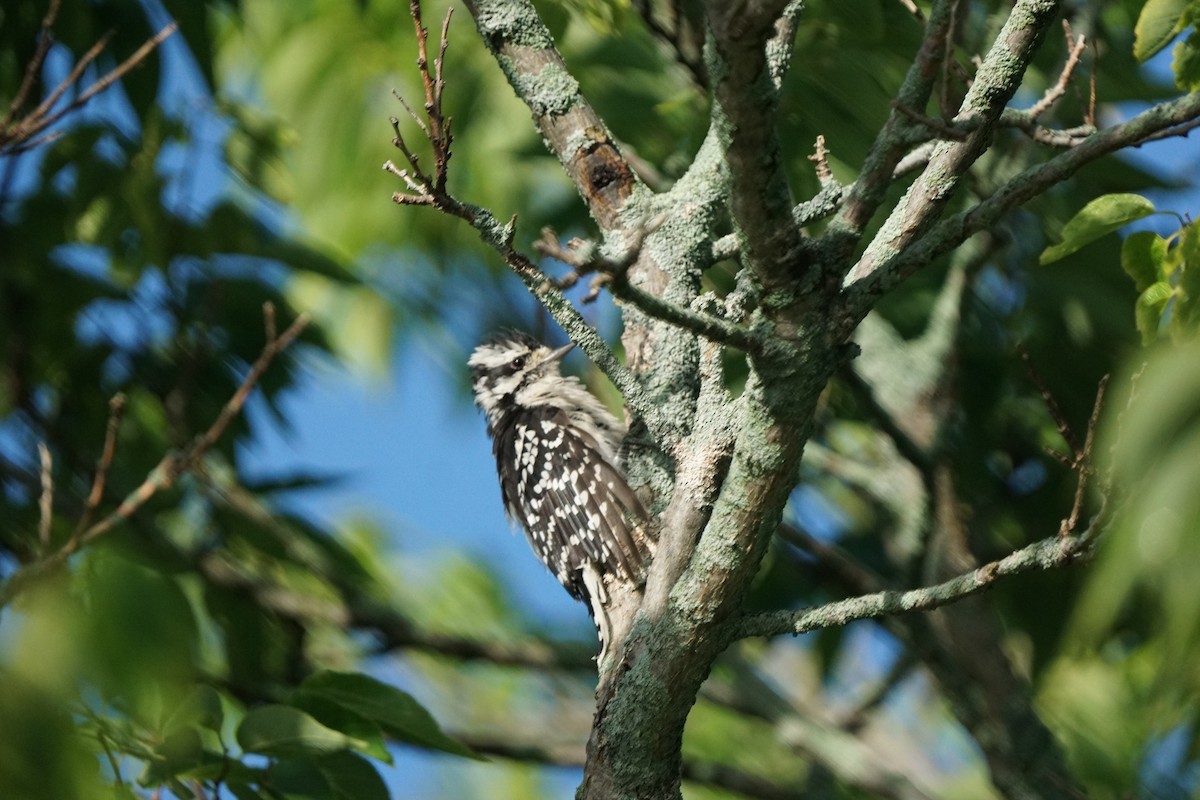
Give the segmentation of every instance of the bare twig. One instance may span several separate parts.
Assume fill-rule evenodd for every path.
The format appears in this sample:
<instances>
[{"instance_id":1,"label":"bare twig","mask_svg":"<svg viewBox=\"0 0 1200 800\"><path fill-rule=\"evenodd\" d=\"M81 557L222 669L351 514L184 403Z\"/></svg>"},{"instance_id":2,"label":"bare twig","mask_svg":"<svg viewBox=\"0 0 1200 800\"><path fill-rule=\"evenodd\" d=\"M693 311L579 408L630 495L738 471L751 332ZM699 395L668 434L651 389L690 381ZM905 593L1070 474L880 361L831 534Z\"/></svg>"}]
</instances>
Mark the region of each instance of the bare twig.
<instances>
[{"instance_id":1,"label":"bare twig","mask_svg":"<svg viewBox=\"0 0 1200 800\"><path fill-rule=\"evenodd\" d=\"M180 466L185 470L191 468L203 458L207 451L221 436L233 418L237 416L260 379L276 356L290 345L309 323L309 316L303 312L279 337L269 339L240 386L223 408L208 430L193 443ZM273 303L264 303L264 316L273 321L274 311ZM268 328L273 329L273 322Z\"/></svg>"},{"instance_id":2,"label":"bare twig","mask_svg":"<svg viewBox=\"0 0 1200 800\"><path fill-rule=\"evenodd\" d=\"M1047 110L1063 96L1083 53L1087 46L1086 36L1080 35L1077 40L1072 35L1069 21L1064 19L1063 24L1068 52L1065 64L1056 83L1048 89L1035 105L1028 110L1030 115L1034 120Z\"/></svg>"},{"instance_id":3,"label":"bare twig","mask_svg":"<svg viewBox=\"0 0 1200 800\"><path fill-rule=\"evenodd\" d=\"M160 44L177 30L177 24L172 22L162 29L116 67L91 84L72 101L56 112L51 113L54 106L80 79L88 66L96 59L107 45L112 36L111 32L100 38L77 62L64 80L31 112L16 122L12 121L17 105L11 107L0 135L0 151L15 152L53 139L56 134L34 139L42 132L66 116L82 107L96 95L112 85L141 63ZM40 50L35 53L34 60L46 58ZM43 42L48 40L49 30L43 27Z\"/></svg>"},{"instance_id":4,"label":"bare twig","mask_svg":"<svg viewBox=\"0 0 1200 800\"><path fill-rule=\"evenodd\" d=\"M400 131L398 118L392 116L390 120L394 133L393 145L401 151L409 165L408 169L399 169L389 161L384 164L384 169L404 180L409 192L395 192L392 200L403 205L431 205L465 219L465 208L447 194L446 187L453 137L450 132L451 120L442 113L442 99L445 83L443 78L444 58L448 45L448 32L453 9L448 10L442 25L438 53L431 72L428 54L428 32L422 21L419 0L410 0L410 12L416 32L418 53L417 66L423 83L425 119L420 118L400 93L393 93L416 123L430 144L434 160L434 175L427 174L420 165L418 157L407 144Z\"/></svg>"},{"instance_id":5,"label":"bare twig","mask_svg":"<svg viewBox=\"0 0 1200 800\"><path fill-rule=\"evenodd\" d=\"M898 0L914 17L914 18L922 23L926 21L925 15L913 0Z\"/></svg>"},{"instance_id":6,"label":"bare twig","mask_svg":"<svg viewBox=\"0 0 1200 800\"><path fill-rule=\"evenodd\" d=\"M29 583L61 567L74 553L107 533L132 516L157 494L173 485L180 475L196 467L210 448L225 431L232 420L240 411L259 380L277 355L294 341L310 321L306 314L301 314L280 336L268 341L238 388L207 430L195 439L185 451L167 453L150 472L140 485L124 498L117 509L70 538L60 549L20 568L0 585L0 611ZM264 306L264 314L273 314L273 309L268 311L269 303Z\"/></svg>"},{"instance_id":7,"label":"bare twig","mask_svg":"<svg viewBox=\"0 0 1200 800\"><path fill-rule=\"evenodd\" d=\"M1095 42L1093 42L1091 67L1089 71L1089 100L1084 119L1086 124L1095 128L1096 122L1096 110L1097 82L1095 65L1096 53L1096 49Z\"/></svg>"},{"instance_id":8,"label":"bare twig","mask_svg":"<svg viewBox=\"0 0 1200 800\"><path fill-rule=\"evenodd\" d=\"M832 180L832 173L828 164L828 150L826 149L825 138L822 134L818 134L815 141L814 150L813 154L807 156L807 160L814 162L814 169L820 185L824 188L828 186Z\"/></svg>"},{"instance_id":9,"label":"bare twig","mask_svg":"<svg viewBox=\"0 0 1200 800\"><path fill-rule=\"evenodd\" d=\"M35 51L26 66L26 70L20 85L10 104L9 110L0 126L5 132L9 128L16 116L27 100L28 96L40 73L46 57L53 42L53 26L61 5L61 0L52 0L42 21L41 31Z\"/></svg>"},{"instance_id":10,"label":"bare twig","mask_svg":"<svg viewBox=\"0 0 1200 800\"><path fill-rule=\"evenodd\" d=\"M119 393L109 400L110 409L104 445L90 492L83 511L72 535L73 540L89 527L96 510L103 499L107 475L115 455L117 436L125 408L126 396Z\"/></svg>"},{"instance_id":11,"label":"bare twig","mask_svg":"<svg viewBox=\"0 0 1200 800\"><path fill-rule=\"evenodd\" d=\"M73 66L68 74L29 116L34 120L41 120L65 93L70 88L80 79L88 66L99 56L113 36L113 32L109 31L93 44ZM27 135L31 135L37 131L32 131Z\"/></svg>"},{"instance_id":12,"label":"bare twig","mask_svg":"<svg viewBox=\"0 0 1200 800\"><path fill-rule=\"evenodd\" d=\"M443 118L441 107L443 58L446 49L449 15L442 27L442 42L432 77L429 72L425 31L421 23L418 0L409 0L418 38L418 66L426 94L427 125L404 103L432 146L435 165L432 177L422 169L416 155L404 140L396 117L389 118L394 132L393 144L404 156L409 168L400 168L388 160L382 168L403 180L408 191L393 192L392 200L397 204L430 206L467 222L475 228L483 242L493 248L580 348L612 381L636 415L642 418L656 438L664 436L670 427L655 403L651 401L635 375L616 356L605 342L562 294L561 289L526 256L513 246L516 228L516 215L506 224L501 223L488 209L458 200L446 189L447 165L451 155L452 138L449 132L449 120Z\"/></svg>"},{"instance_id":13,"label":"bare twig","mask_svg":"<svg viewBox=\"0 0 1200 800\"><path fill-rule=\"evenodd\" d=\"M1017 343L1016 348L1031 381L1036 387L1044 403L1060 434L1070 449L1071 455L1067 458L1053 451L1049 453L1067 465L1073 468L1077 465L1082 457L1082 451L1077 439L1072 431L1069 423L1057 402L1037 371L1027 350L1022 343Z\"/></svg>"},{"instance_id":14,"label":"bare twig","mask_svg":"<svg viewBox=\"0 0 1200 800\"><path fill-rule=\"evenodd\" d=\"M53 513L53 499L54 487L52 471L53 465L51 453L45 442L39 442L37 446L40 460L41 492L39 502L39 540L44 550L48 549L50 543L51 525Z\"/></svg>"},{"instance_id":15,"label":"bare twig","mask_svg":"<svg viewBox=\"0 0 1200 800\"><path fill-rule=\"evenodd\" d=\"M571 272L554 283L558 289L573 287L582 276L595 273L590 292L582 302L592 302L603 286L609 286L614 296L633 304L650 316L673 323L715 341L754 353L760 349L760 343L747 328L710 313L674 304L635 286L627 279L626 270L637 258L645 237L663 223L666 215L660 215L643 226L639 227L628 246L620 256L613 258L603 255L595 243L573 238L564 246L551 228L544 228L534 247L540 254L560 260L573 268Z\"/></svg>"},{"instance_id":16,"label":"bare twig","mask_svg":"<svg viewBox=\"0 0 1200 800\"><path fill-rule=\"evenodd\" d=\"M1085 439L1082 450L1077 453L1072 467L1078 472L1078 479L1071 512L1067 518L1062 521L1059 532L1060 536L1067 536L1075 532L1078 525L1085 500L1089 480L1095 471L1092 457L1095 433L1103 403L1109 375L1105 375L1099 383L1093 409L1089 420Z\"/></svg>"},{"instance_id":17,"label":"bare twig","mask_svg":"<svg viewBox=\"0 0 1200 800\"><path fill-rule=\"evenodd\" d=\"M925 128L937 134L942 138L957 141L963 141L968 134L970 128L978 127L978 125L956 125L950 122L933 118L912 109L894 100L890 105L902 115Z\"/></svg>"}]
</instances>

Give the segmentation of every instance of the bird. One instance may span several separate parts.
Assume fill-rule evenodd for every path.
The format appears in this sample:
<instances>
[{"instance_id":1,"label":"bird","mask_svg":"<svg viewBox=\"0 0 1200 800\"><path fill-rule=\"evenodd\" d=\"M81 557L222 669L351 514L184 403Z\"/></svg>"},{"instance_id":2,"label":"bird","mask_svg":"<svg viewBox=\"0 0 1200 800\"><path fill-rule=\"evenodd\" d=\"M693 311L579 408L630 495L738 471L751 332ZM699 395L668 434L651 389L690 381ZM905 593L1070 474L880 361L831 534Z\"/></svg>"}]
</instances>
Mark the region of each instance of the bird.
<instances>
[{"instance_id":1,"label":"bird","mask_svg":"<svg viewBox=\"0 0 1200 800\"><path fill-rule=\"evenodd\" d=\"M481 342L468 360L475 401L487 420L505 511L522 529L535 554L571 596L587 605L599 632L601 661L611 640L611 627L606 610L613 582L640 585L652 549L647 514L636 493L628 486L619 453L627 429L577 378L560 374L560 362L574 344L552 349L524 332L503 330Z\"/></svg>"}]
</instances>

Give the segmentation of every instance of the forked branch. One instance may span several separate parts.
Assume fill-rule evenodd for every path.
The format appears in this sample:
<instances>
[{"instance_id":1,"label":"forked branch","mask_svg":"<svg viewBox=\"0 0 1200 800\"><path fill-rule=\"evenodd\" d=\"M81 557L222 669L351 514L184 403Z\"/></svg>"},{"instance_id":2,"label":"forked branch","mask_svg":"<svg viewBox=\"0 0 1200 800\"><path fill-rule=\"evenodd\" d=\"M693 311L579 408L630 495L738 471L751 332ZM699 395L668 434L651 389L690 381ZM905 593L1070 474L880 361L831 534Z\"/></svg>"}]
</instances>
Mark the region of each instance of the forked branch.
<instances>
[{"instance_id":1,"label":"forked branch","mask_svg":"<svg viewBox=\"0 0 1200 800\"><path fill-rule=\"evenodd\" d=\"M438 52L431 71L428 56L427 33L422 25L418 0L410 0L410 8L417 31L418 67L425 93L425 119L421 118L400 95L396 95L430 144L435 162L432 176L421 166L419 157L402 135L399 118L392 116L390 122L394 133L393 144L402 154L408 166L401 169L389 160L382 167L405 182L406 190L393 193L393 201L400 205L430 206L467 222L475 228L482 241L496 251L582 351L601 369L623 395L627 404L637 416L643 419L654 436L663 436L670 429L658 408L649 398L638 380L563 294L560 286L542 272L532 260L513 245L516 229L516 216L504 224L488 209L456 199L447 188L448 168L453 138L450 134L450 121L442 110L444 58L447 49L450 12L443 22Z\"/></svg>"},{"instance_id":2,"label":"forked branch","mask_svg":"<svg viewBox=\"0 0 1200 800\"><path fill-rule=\"evenodd\" d=\"M44 19L36 48L28 63L21 83L0 126L0 156L19 153L50 141L59 136L57 131L43 135L48 128L84 106L96 95L108 88L145 60L154 49L174 33L178 26L173 22L164 27L121 63L81 91L73 100L57 110L56 106L66 93L77 86L86 70L103 52L112 37L111 32L104 35L77 61L68 74L33 110L21 116L21 110L27 103L53 43L53 29L62 0L52 0Z\"/></svg>"},{"instance_id":3,"label":"forked branch","mask_svg":"<svg viewBox=\"0 0 1200 800\"><path fill-rule=\"evenodd\" d=\"M573 268L569 273L553 283L560 289L572 288L583 276L594 275L589 292L583 299L585 303L594 301L603 287L607 286L615 297L632 304L653 318L669 322L719 343L731 345L748 352L757 352L762 345L749 329L714 314L673 304L634 285L628 280L627 269L636 261L645 237L662 223L662 215L638 230L628 248L618 257L607 257L594 242L573 238L564 245L552 229L544 227L541 238L534 244L534 249L541 254L559 260Z\"/></svg>"}]
</instances>

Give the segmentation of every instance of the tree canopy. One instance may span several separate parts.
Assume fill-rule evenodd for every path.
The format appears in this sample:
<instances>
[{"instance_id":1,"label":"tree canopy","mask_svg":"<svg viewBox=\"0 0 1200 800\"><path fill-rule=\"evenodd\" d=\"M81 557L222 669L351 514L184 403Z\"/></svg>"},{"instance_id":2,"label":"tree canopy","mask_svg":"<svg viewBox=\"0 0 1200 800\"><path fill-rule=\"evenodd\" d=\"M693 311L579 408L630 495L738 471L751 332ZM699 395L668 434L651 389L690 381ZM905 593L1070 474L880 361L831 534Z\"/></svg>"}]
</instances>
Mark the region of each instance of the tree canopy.
<instances>
[{"instance_id":1,"label":"tree canopy","mask_svg":"<svg viewBox=\"0 0 1200 800\"><path fill-rule=\"evenodd\" d=\"M1200 228L1193 221L1200 161L1188 134L1200 125L1200 7L1195 0L1063 2L606 0L442 2L13 0L0 13L0 540L0 798L378 798L411 796L414 775L435 775L443 796L582 797L1191 797L1198 789L1200 434ZM250 470L248 447L294 422L288 401L334 364L367 381L394 368L404 342L428 342L451 379L423 399L467 409L466 355L485 332L505 325L576 343L591 361L584 380L631 424L623 452L630 482L652 513L656 550L642 585L613 588L617 638L601 660L588 629L557 630L529 616L487 557L453 553L415 576L395 526L368 516L316 520L293 501L357 479L282 463ZM397 462L423 459L381 421L377 441ZM435 474L400 497L446 492Z\"/></svg>"}]
</instances>

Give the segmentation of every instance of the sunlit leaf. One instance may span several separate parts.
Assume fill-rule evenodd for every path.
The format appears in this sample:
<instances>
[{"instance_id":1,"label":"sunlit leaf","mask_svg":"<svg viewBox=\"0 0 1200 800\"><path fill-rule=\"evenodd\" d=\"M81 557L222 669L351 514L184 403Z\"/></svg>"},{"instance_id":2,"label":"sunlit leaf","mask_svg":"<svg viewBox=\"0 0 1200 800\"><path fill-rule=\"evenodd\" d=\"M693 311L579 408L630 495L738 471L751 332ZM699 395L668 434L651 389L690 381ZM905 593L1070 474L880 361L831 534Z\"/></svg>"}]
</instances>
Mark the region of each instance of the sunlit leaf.
<instances>
[{"instance_id":1,"label":"sunlit leaf","mask_svg":"<svg viewBox=\"0 0 1200 800\"><path fill-rule=\"evenodd\" d=\"M1039 259L1041 264L1048 264L1075 252L1084 246L1132 222L1155 213L1155 206L1143 196L1131 194L1111 194L1094 199L1081 209L1062 229L1062 242L1044 250Z\"/></svg>"},{"instance_id":2,"label":"sunlit leaf","mask_svg":"<svg viewBox=\"0 0 1200 800\"><path fill-rule=\"evenodd\" d=\"M1172 322L1178 326L1177 331L1180 334L1194 333L1200 316L1200 224L1192 223L1185 228L1179 244L1180 267L1177 285L1178 289L1176 302L1173 308Z\"/></svg>"},{"instance_id":3,"label":"sunlit leaf","mask_svg":"<svg viewBox=\"0 0 1200 800\"><path fill-rule=\"evenodd\" d=\"M1135 307L1136 322L1144 344L1151 342L1157 335L1165 308L1173 293L1171 285L1163 280L1150 285L1138 298Z\"/></svg>"},{"instance_id":4,"label":"sunlit leaf","mask_svg":"<svg viewBox=\"0 0 1200 800\"><path fill-rule=\"evenodd\" d=\"M1189 8L1195 0L1147 0L1136 23L1135 32L1134 55L1140 61L1145 61L1166 46L1182 29L1182 23Z\"/></svg>"},{"instance_id":5,"label":"sunlit leaf","mask_svg":"<svg viewBox=\"0 0 1200 800\"><path fill-rule=\"evenodd\" d=\"M1200 30L1194 30L1187 38L1176 45L1173 52L1173 69L1177 86L1186 91L1195 91L1200 89Z\"/></svg>"},{"instance_id":6,"label":"sunlit leaf","mask_svg":"<svg viewBox=\"0 0 1200 800\"><path fill-rule=\"evenodd\" d=\"M400 740L465 756L475 756L470 749L444 734L429 713L407 693L364 674L324 671L307 678L296 694L299 699L319 698L343 707L379 724L386 732Z\"/></svg>"},{"instance_id":7,"label":"sunlit leaf","mask_svg":"<svg viewBox=\"0 0 1200 800\"><path fill-rule=\"evenodd\" d=\"M1161 266L1167 256L1167 241L1151 231L1140 231L1129 235L1123 242L1121 252L1121 265L1125 272L1133 279L1138 293L1143 292L1160 279Z\"/></svg>"},{"instance_id":8,"label":"sunlit leaf","mask_svg":"<svg viewBox=\"0 0 1200 800\"><path fill-rule=\"evenodd\" d=\"M351 737L323 725L310 715L294 707L281 705L270 705L252 709L239 724L236 735L239 744L245 751L280 757L298 757L324 755L360 744Z\"/></svg>"}]
</instances>

